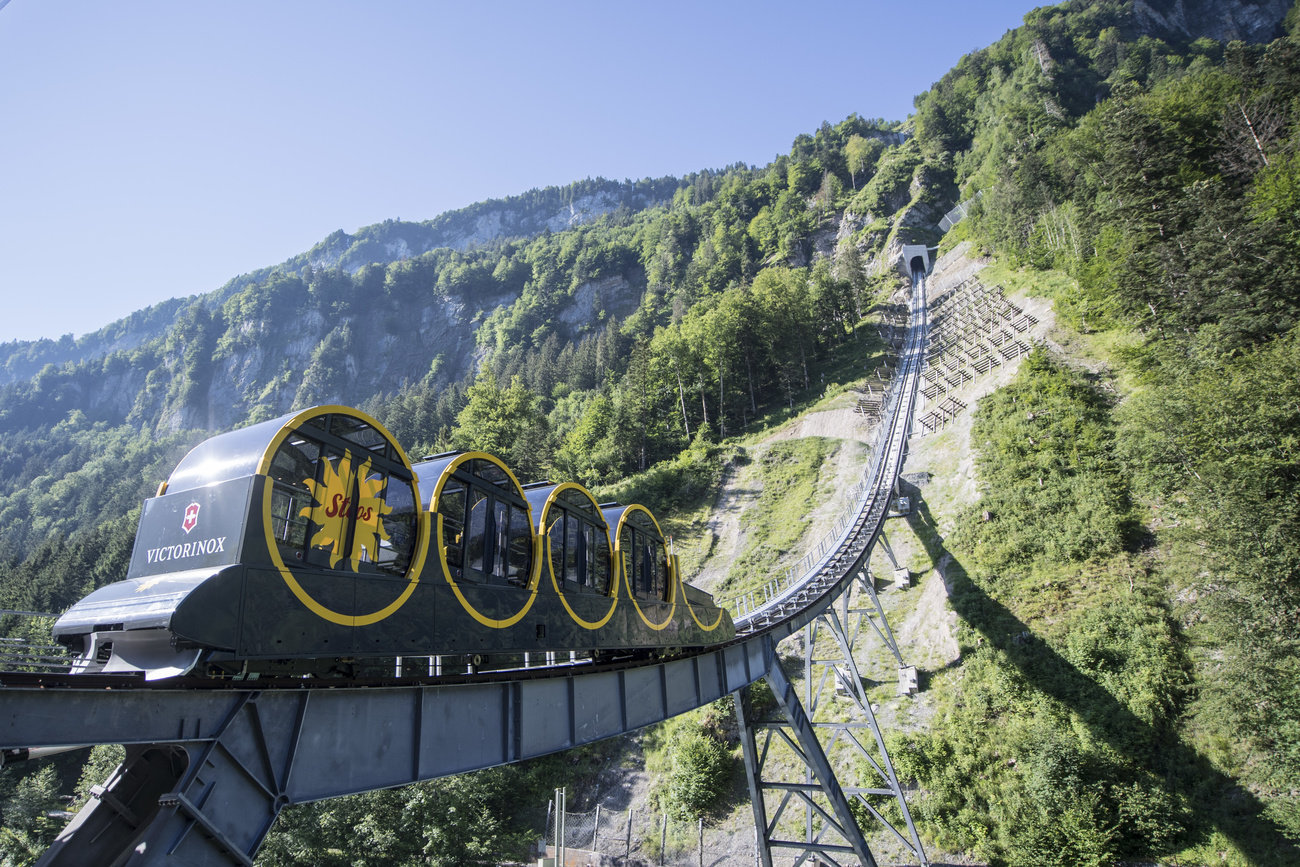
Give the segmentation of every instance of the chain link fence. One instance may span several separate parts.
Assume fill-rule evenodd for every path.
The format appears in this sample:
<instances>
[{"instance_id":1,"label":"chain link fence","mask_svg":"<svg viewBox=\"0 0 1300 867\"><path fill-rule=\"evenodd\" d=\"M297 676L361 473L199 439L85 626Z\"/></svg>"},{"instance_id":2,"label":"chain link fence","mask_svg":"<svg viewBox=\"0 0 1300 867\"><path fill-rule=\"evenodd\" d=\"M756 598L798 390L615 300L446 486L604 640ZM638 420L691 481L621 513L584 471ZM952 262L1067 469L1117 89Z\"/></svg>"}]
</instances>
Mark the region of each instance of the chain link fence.
<instances>
[{"instance_id":1,"label":"chain link fence","mask_svg":"<svg viewBox=\"0 0 1300 867\"><path fill-rule=\"evenodd\" d=\"M705 826L703 820L684 821L674 820L650 810L635 808L627 811L599 810L582 813L564 812L562 823L566 865L573 867L703 867L753 867L757 862L756 842L752 828L742 834ZM559 849L557 834L557 817L553 804L548 811L546 837L547 857L555 858Z\"/></svg>"},{"instance_id":2,"label":"chain link fence","mask_svg":"<svg viewBox=\"0 0 1300 867\"><path fill-rule=\"evenodd\" d=\"M940 221L938 225L941 231L945 233L951 229L954 225L966 217L972 204L982 197L983 190L979 190L973 198L960 203L947 213Z\"/></svg>"}]
</instances>

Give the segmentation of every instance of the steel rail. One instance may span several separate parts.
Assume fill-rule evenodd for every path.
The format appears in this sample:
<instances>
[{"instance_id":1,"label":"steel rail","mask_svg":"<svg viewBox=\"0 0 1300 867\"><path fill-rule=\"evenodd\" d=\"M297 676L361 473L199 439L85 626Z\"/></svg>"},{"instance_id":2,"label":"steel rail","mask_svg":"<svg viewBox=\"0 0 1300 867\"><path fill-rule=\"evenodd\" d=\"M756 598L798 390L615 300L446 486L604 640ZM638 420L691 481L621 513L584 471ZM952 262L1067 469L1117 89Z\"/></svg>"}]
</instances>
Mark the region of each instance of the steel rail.
<instances>
[{"instance_id":1,"label":"steel rail","mask_svg":"<svg viewBox=\"0 0 1300 867\"><path fill-rule=\"evenodd\" d=\"M798 579L737 619L737 633L740 638L761 634L787 635L811 621L832 602L866 563L887 517L890 498L903 464L914 415L928 329L925 281L922 277L914 282L910 324L898 376L894 380L887 403L886 422L879 427L861 496L852 515L829 550Z\"/></svg>"}]
</instances>

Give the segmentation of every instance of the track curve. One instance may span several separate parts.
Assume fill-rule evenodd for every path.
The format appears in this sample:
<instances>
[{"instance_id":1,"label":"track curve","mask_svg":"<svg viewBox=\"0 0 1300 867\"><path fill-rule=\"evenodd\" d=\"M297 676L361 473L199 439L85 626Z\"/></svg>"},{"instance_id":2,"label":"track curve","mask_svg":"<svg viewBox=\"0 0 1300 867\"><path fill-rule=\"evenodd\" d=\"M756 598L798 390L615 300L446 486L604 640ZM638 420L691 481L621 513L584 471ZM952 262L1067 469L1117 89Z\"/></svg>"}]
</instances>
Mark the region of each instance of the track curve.
<instances>
[{"instance_id":1,"label":"track curve","mask_svg":"<svg viewBox=\"0 0 1300 867\"><path fill-rule=\"evenodd\" d=\"M872 457L855 511L831 549L799 579L782 589L762 604L736 619L738 637L772 634L782 637L807 624L837 598L858 570L864 567L887 516L891 493L901 470L911 429L928 332L928 311L924 273L913 272L913 286L909 323L898 372L890 389L882 421L872 451Z\"/></svg>"}]
</instances>

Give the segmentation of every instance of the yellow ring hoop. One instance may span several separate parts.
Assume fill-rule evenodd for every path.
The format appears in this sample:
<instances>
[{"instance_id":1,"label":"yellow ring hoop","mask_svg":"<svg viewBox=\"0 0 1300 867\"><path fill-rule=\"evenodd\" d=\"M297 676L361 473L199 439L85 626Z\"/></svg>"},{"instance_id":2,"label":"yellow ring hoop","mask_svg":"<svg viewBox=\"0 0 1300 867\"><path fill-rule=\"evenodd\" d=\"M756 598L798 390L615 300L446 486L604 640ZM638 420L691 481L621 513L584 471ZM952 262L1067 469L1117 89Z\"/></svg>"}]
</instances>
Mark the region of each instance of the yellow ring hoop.
<instances>
[{"instance_id":1,"label":"yellow ring hoop","mask_svg":"<svg viewBox=\"0 0 1300 867\"><path fill-rule=\"evenodd\" d=\"M625 582L628 591L629 597L642 621L651 629L657 631L663 630L672 622L678 598L678 593L675 580L669 580L670 598L670 608L666 619L658 624L651 622L645 615L635 597L630 584ZM620 529L628 514L634 510L646 512L662 539L663 534L653 514L643 506L635 504L626 508L620 521ZM623 557L616 558L619 562L619 570L621 575Z\"/></svg>"},{"instance_id":2,"label":"yellow ring hoop","mask_svg":"<svg viewBox=\"0 0 1300 867\"><path fill-rule=\"evenodd\" d=\"M550 573L553 585L564 607L574 621L585 629L594 630L602 628L611 618L617 605L619 584L619 571L611 567L613 586L611 594L612 602L609 611L599 621L591 622L585 620L574 612L561 588L551 566L549 534L538 532L539 544L545 547L546 556L541 558L544 565L538 568L544 568ZM590 494L580 485L570 482L559 484L550 494L544 506L541 519L543 522L551 504L562 490L573 488L585 492L590 499ZM606 523L606 541L610 543L608 523ZM613 544L609 544L612 561Z\"/></svg>"},{"instance_id":3,"label":"yellow ring hoop","mask_svg":"<svg viewBox=\"0 0 1300 867\"><path fill-rule=\"evenodd\" d=\"M429 539L427 514L420 509L416 521L419 535L416 545L416 554L406 572L410 577L406 587L396 600L379 610L363 615L347 615L338 613L316 601L298 582L280 555L271 523L272 484L264 485L263 504L263 521L268 550L272 561L293 594L311 611L329 622L345 626L366 626L382 621L400 609L409 599L418 583L426 556ZM389 431L380 423L366 414L352 408L336 405L326 405L305 410L295 415L285 423L268 445L257 468L258 475L269 476L269 468L275 454L286 438L308 419L332 413L344 414L358 418L372 426L387 438L411 476L411 483L417 507L420 502L417 479L405 454Z\"/></svg>"},{"instance_id":4,"label":"yellow ring hoop","mask_svg":"<svg viewBox=\"0 0 1300 867\"><path fill-rule=\"evenodd\" d=\"M537 597L540 573L537 545L533 545L534 561L528 587L530 592L525 604L518 612L508 618L496 619L485 616L470 603L452 576L450 567L446 560L445 547L442 543L443 533L443 522L441 514L437 514L436 531L438 554L445 577L463 608L478 622L491 628L502 629L514 626L527 614ZM522 487L510 469L492 455L484 452L467 452L455 457L443 470L430 501L431 508L436 505L447 480L456 467L469 459L486 459L505 471L515 486L516 491L521 491ZM527 509L529 530L533 532L530 504L523 498Z\"/></svg>"}]
</instances>

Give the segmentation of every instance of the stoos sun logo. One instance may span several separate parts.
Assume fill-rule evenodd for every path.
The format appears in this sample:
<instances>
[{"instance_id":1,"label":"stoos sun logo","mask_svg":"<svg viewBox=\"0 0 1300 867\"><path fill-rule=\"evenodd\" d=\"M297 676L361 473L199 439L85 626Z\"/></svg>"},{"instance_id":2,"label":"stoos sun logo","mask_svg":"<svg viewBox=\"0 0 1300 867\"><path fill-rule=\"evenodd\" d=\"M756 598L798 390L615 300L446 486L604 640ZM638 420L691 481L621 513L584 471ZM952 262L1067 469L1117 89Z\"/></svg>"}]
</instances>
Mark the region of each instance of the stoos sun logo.
<instances>
[{"instance_id":1,"label":"stoos sun logo","mask_svg":"<svg viewBox=\"0 0 1300 867\"><path fill-rule=\"evenodd\" d=\"M200 504L191 502L185 510L182 528L187 535L197 526Z\"/></svg>"}]
</instances>

